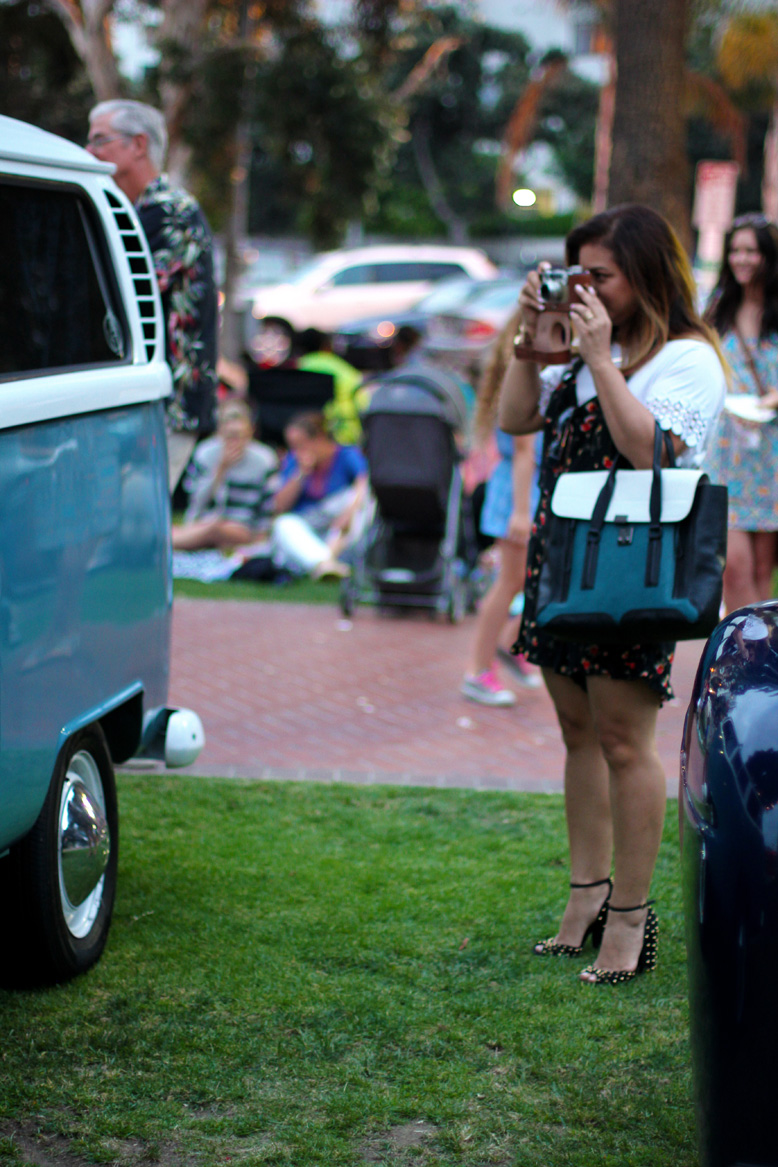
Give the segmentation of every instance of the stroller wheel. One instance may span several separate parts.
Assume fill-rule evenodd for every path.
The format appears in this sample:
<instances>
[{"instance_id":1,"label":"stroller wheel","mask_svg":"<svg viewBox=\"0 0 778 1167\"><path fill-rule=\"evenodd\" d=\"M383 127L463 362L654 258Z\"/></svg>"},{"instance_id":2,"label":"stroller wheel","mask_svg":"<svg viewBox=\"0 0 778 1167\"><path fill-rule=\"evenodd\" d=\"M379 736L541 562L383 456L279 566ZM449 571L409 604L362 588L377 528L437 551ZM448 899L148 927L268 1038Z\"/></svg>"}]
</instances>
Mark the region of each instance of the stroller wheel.
<instances>
[{"instance_id":1,"label":"stroller wheel","mask_svg":"<svg viewBox=\"0 0 778 1167\"><path fill-rule=\"evenodd\" d=\"M341 610L344 617L349 618L354 614L356 607L356 598L353 587L350 580L344 579L341 585L339 600Z\"/></svg>"},{"instance_id":2,"label":"stroller wheel","mask_svg":"<svg viewBox=\"0 0 778 1167\"><path fill-rule=\"evenodd\" d=\"M465 614L467 603L466 588L465 581L460 578L455 578L452 584L448 599L447 612L449 622L453 624L457 624L461 622Z\"/></svg>"},{"instance_id":3,"label":"stroller wheel","mask_svg":"<svg viewBox=\"0 0 778 1167\"><path fill-rule=\"evenodd\" d=\"M465 609L467 614L472 614L476 612L478 607L479 592L476 586L469 577L466 582L466 598Z\"/></svg>"}]
</instances>

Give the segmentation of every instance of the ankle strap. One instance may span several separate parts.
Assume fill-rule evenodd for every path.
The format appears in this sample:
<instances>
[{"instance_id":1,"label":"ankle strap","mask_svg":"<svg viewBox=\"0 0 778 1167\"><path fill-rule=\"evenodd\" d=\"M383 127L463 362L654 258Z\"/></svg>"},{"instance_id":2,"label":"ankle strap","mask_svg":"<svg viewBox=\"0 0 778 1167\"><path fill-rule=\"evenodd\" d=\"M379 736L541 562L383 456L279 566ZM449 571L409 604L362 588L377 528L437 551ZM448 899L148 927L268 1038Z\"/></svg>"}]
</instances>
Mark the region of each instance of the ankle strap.
<instances>
[{"instance_id":1,"label":"ankle strap","mask_svg":"<svg viewBox=\"0 0 778 1167\"><path fill-rule=\"evenodd\" d=\"M612 883L610 877L605 877L607 878L587 883L575 883L571 882L569 886L572 889L580 889L594 887Z\"/></svg>"},{"instance_id":2,"label":"ankle strap","mask_svg":"<svg viewBox=\"0 0 778 1167\"><path fill-rule=\"evenodd\" d=\"M644 902L644 903L629 907L616 907L609 904L608 911L618 913L625 913L644 909L656 902L652 899Z\"/></svg>"}]
</instances>

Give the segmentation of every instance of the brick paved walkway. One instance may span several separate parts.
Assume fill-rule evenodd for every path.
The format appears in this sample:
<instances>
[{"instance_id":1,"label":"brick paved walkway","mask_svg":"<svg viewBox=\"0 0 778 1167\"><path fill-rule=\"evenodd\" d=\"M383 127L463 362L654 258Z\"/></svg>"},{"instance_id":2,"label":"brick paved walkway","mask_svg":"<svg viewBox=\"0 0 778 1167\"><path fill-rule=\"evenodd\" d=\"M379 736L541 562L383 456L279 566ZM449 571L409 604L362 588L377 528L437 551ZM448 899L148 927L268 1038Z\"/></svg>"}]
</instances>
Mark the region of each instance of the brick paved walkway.
<instances>
[{"instance_id":1,"label":"brick paved walkway","mask_svg":"<svg viewBox=\"0 0 778 1167\"><path fill-rule=\"evenodd\" d=\"M413 613L383 615L370 608L360 608L353 622L343 620L335 607L182 599L175 601L170 701L197 710L205 725L207 744L191 772L207 775L550 791L561 790L563 754L551 704L544 691L519 690L516 707L491 710L465 700L457 692L473 629L472 616L457 628ZM660 713L659 743L668 778L668 793L677 794L679 749L684 715L702 643L681 644L673 673L677 699Z\"/></svg>"}]
</instances>

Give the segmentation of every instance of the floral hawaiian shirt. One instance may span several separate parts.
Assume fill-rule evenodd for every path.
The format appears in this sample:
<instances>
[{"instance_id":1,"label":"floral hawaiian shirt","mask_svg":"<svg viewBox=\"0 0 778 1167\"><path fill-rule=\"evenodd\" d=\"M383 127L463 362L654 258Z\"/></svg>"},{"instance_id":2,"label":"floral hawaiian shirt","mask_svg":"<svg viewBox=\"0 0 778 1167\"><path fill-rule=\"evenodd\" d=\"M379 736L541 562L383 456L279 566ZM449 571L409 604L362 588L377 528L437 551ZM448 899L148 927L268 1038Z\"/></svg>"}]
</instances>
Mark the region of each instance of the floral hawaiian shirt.
<instances>
[{"instance_id":1,"label":"floral hawaiian shirt","mask_svg":"<svg viewBox=\"0 0 778 1167\"><path fill-rule=\"evenodd\" d=\"M217 301L213 260L213 240L206 220L196 200L184 190L171 188L166 174L161 174L151 182L136 203L136 210L146 235L154 262L167 327L166 356L173 376L173 394L168 403L168 421L173 430L212 431L216 387Z\"/></svg>"}]
</instances>

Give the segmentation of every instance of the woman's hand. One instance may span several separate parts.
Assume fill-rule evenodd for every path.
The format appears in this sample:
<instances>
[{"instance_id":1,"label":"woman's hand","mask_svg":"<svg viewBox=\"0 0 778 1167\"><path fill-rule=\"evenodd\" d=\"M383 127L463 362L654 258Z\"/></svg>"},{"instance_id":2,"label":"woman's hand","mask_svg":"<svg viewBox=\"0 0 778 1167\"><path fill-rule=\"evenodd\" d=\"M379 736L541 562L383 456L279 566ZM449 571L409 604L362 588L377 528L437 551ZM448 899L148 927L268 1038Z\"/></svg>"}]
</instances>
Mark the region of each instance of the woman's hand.
<instances>
[{"instance_id":1,"label":"woman's hand","mask_svg":"<svg viewBox=\"0 0 778 1167\"><path fill-rule=\"evenodd\" d=\"M300 474L305 478L312 474L316 467L316 456L314 450L304 449L296 451L295 456Z\"/></svg>"},{"instance_id":2,"label":"woman's hand","mask_svg":"<svg viewBox=\"0 0 778 1167\"><path fill-rule=\"evenodd\" d=\"M541 279L543 271L549 268L549 264L544 262L539 265L538 269L529 273L526 281L520 293L518 302L521 316L521 326L526 342L530 343L534 340L539 314L545 305L540 292Z\"/></svg>"},{"instance_id":3,"label":"woman's hand","mask_svg":"<svg viewBox=\"0 0 778 1167\"><path fill-rule=\"evenodd\" d=\"M247 445L245 441L241 439L231 437L223 439L223 443L218 472L221 477L229 469L240 461L244 455Z\"/></svg>"},{"instance_id":4,"label":"woman's hand","mask_svg":"<svg viewBox=\"0 0 778 1167\"><path fill-rule=\"evenodd\" d=\"M570 306L570 312L574 333L579 343L578 350L581 357L590 368L607 363L611 363L611 347L612 321L594 289L579 284L574 287L581 298L581 303L575 303Z\"/></svg>"}]
</instances>

